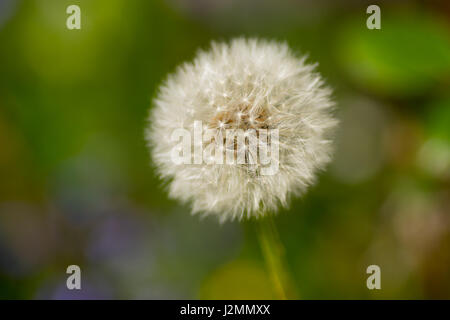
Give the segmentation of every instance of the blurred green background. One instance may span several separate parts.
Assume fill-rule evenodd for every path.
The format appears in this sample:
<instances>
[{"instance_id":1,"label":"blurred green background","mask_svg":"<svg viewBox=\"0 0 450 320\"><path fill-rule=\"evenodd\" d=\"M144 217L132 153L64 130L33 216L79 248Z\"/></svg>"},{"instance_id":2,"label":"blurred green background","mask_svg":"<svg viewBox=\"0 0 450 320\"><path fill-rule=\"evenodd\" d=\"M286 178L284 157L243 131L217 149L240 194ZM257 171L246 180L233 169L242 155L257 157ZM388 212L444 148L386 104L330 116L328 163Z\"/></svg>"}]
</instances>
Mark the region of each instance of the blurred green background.
<instances>
[{"instance_id":1,"label":"blurred green background","mask_svg":"<svg viewBox=\"0 0 450 320\"><path fill-rule=\"evenodd\" d=\"M337 134L335 160L304 197L293 201L289 210L282 210L275 220L284 244L291 277L301 299L352 299L450 298L450 6L448 1L376 1L381 8L381 30L366 29L366 7L373 1L239 0L0 0L0 298L41 299L183 299L275 298L252 222L219 224L214 218L200 219L189 214L190 208L169 200L153 169L144 138L147 114L159 82L180 63L194 57L197 48L206 48L211 40L226 40L236 36L254 36L287 41L296 52L309 54L310 62L319 62L318 70L333 88L341 124ZM82 291L66 290L66 267L72 263L82 267ZM81 30L66 29L66 8L73 3L81 7ZM366 289L366 268L373 263L381 267L381 290Z\"/></svg>"}]
</instances>

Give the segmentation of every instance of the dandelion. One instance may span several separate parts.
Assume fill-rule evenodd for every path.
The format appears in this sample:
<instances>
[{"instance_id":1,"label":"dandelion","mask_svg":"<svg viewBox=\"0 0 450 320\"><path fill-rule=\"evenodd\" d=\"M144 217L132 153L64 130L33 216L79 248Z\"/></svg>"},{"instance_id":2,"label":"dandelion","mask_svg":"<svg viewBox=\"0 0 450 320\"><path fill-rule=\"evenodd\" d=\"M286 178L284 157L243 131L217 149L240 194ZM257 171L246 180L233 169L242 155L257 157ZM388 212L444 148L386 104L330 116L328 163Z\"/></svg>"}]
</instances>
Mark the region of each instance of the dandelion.
<instances>
[{"instance_id":1,"label":"dandelion","mask_svg":"<svg viewBox=\"0 0 450 320\"><path fill-rule=\"evenodd\" d=\"M147 138L160 177L169 181L169 196L191 204L193 213L216 214L221 221L263 216L270 212L276 212L280 206L286 207L291 197L301 195L315 181L317 173L330 161L332 129L337 123L332 114L333 102L330 97L331 91L324 83L320 75L314 71L315 65L305 63L306 57L296 57L285 43L239 38L227 43L213 43L209 51L200 51L193 62L182 65L161 86L150 114ZM275 143L279 154L277 173L270 175L262 175L263 166L251 152L247 145L241 150L235 147L235 154L243 151L245 159L252 159L251 163L229 165L225 164L174 164L170 154L178 142L170 138L175 129L182 128L193 131L195 121L202 121L207 128L222 131L226 129L235 130L277 130L279 139L269 141L257 136L258 142L263 144ZM224 153L231 150L226 146L220 150ZM216 139L208 142L215 144L220 142Z\"/></svg>"}]
</instances>

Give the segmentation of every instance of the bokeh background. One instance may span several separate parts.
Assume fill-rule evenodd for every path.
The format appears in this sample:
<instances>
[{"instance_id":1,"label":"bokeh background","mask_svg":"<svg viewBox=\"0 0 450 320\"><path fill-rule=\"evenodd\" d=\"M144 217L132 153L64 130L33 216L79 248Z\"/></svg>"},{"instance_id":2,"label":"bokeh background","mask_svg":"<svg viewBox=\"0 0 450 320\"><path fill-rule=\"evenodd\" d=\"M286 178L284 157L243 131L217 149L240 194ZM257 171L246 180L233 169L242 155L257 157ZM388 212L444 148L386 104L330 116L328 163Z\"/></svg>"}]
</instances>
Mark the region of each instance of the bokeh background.
<instances>
[{"instance_id":1,"label":"bokeh background","mask_svg":"<svg viewBox=\"0 0 450 320\"><path fill-rule=\"evenodd\" d=\"M193 57L198 48L206 48L211 40L226 40L236 36L254 36L287 41L296 52L309 54L311 62L319 61L318 69L333 88L341 126L337 133L335 159L305 196L295 200L275 218L285 250L291 278L301 299L363 299L450 298L450 6L447 0L424 1L246 0L0 0L0 298L7 299L208 299L275 298L252 222L219 224L214 218L200 219L189 214L189 207L168 199L163 186L155 175L144 138L147 114L159 83L180 63ZM68 291L66 268L73 263L82 269L82 291ZM66 29L66 8L73 3L81 7L81 30ZM381 290L366 289L366 268L373 263L381 267ZM366 29L367 5L378 4L381 8L381 30Z\"/></svg>"}]
</instances>

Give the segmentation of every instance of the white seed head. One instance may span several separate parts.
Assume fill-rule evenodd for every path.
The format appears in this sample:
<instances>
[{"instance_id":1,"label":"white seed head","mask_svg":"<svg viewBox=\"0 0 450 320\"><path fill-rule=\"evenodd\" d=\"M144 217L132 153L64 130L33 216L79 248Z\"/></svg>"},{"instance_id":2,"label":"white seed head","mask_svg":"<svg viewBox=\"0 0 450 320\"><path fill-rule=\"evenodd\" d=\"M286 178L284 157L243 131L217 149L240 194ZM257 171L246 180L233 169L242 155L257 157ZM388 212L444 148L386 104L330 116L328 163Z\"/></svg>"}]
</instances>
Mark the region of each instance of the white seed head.
<instances>
[{"instance_id":1,"label":"white seed head","mask_svg":"<svg viewBox=\"0 0 450 320\"><path fill-rule=\"evenodd\" d=\"M305 57L296 57L284 43L240 38L227 43L213 43L209 51L200 51L192 63L185 63L172 73L161 87L150 113L147 138L159 175L168 181L169 193L172 198L191 203L193 213L214 214L221 220L249 217L259 217L269 212L276 212L280 206L287 206L291 195L300 195L314 182L317 171L330 161L331 146L330 141L332 130L337 123L332 114L333 102L330 98L331 90L325 86L319 74L314 71L315 66L305 63ZM279 151L278 171L270 176L261 174L262 163L250 152L247 143L243 148L233 147L235 155L242 152L247 160L255 160L242 164L193 164L175 164L171 157L172 150L180 143L171 139L173 131L182 127L193 132L194 121L201 121L205 127L222 132L226 129L245 130L246 136L251 129L278 130L278 140L262 139L258 135L259 143L276 144ZM219 142L217 138L208 142L215 144ZM188 148L194 150L194 143ZM226 146L222 150L227 153Z\"/></svg>"}]
</instances>

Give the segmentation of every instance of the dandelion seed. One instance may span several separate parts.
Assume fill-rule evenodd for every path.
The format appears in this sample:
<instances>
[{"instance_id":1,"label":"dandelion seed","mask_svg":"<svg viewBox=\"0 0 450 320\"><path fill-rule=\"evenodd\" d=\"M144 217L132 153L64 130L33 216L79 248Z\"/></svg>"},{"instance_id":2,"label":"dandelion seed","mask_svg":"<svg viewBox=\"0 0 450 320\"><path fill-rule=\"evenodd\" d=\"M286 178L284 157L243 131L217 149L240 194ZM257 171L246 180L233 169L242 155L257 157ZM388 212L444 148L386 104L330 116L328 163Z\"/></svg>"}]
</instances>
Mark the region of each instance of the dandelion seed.
<instances>
[{"instance_id":1,"label":"dandelion seed","mask_svg":"<svg viewBox=\"0 0 450 320\"><path fill-rule=\"evenodd\" d=\"M306 63L304 57L296 57L284 43L239 38L228 43L213 43L211 50L199 52L193 63L186 63L167 79L161 88L150 115L147 137L160 178L169 180L169 192L171 197L191 203L193 213L214 214L222 221L229 219L264 216L268 211L275 212L281 206L287 206L289 197L301 195L315 180L316 175L330 160L331 148L330 135L337 122L330 111L334 104L330 97L332 91L323 84L322 78L314 70L314 66ZM177 143L165 138L179 127L181 117L186 130L192 130L194 120L203 120L207 128L254 129L279 129L279 171L273 175L260 175L261 166L246 144L244 148L247 157L254 163L229 165L224 164L176 165L171 160L171 151ZM197 119L186 116L185 108L194 108ZM216 97L220 97L220 107L215 104ZM227 152L225 147L221 152ZM266 143L259 138L259 142Z\"/></svg>"}]
</instances>

